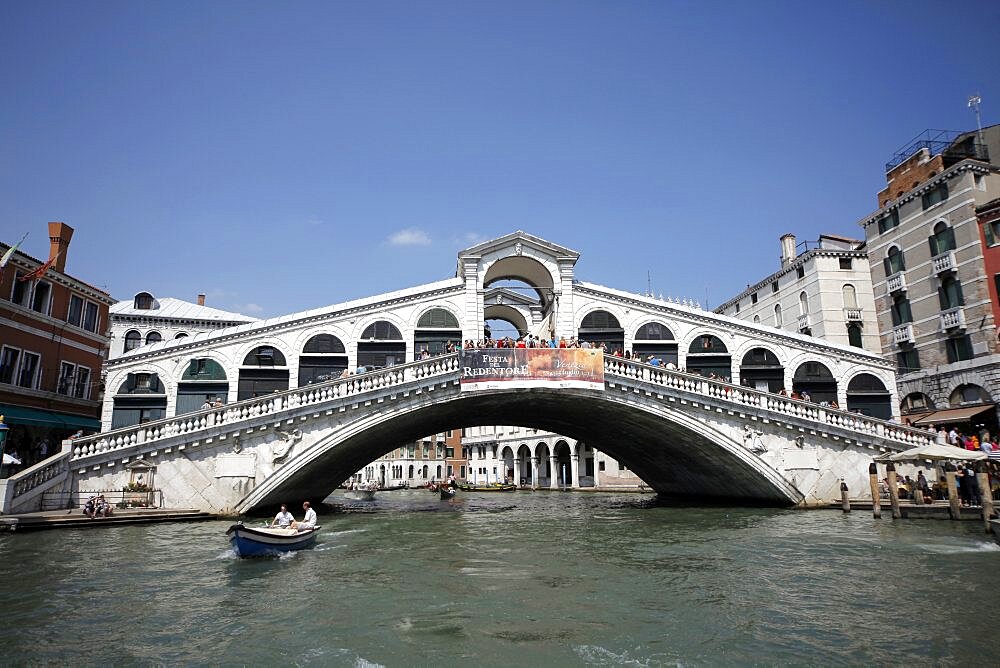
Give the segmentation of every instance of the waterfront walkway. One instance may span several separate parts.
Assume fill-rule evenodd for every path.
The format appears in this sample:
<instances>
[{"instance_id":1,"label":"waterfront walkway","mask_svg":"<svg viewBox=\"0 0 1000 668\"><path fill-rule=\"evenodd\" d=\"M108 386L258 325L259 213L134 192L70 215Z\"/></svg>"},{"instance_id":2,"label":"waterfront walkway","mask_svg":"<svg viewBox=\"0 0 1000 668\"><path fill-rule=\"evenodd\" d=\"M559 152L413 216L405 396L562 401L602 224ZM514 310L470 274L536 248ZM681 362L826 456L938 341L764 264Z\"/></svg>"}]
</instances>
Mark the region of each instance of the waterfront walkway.
<instances>
[{"instance_id":1,"label":"waterfront walkway","mask_svg":"<svg viewBox=\"0 0 1000 668\"><path fill-rule=\"evenodd\" d=\"M216 519L215 515L195 509L116 509L111 517L102 517L92 518L85 516L80 508L70 510L62 509L0 516L0 531L20 531L46 529L114 526L160 522L193 521Z\"/></svg>"}]
</instances>

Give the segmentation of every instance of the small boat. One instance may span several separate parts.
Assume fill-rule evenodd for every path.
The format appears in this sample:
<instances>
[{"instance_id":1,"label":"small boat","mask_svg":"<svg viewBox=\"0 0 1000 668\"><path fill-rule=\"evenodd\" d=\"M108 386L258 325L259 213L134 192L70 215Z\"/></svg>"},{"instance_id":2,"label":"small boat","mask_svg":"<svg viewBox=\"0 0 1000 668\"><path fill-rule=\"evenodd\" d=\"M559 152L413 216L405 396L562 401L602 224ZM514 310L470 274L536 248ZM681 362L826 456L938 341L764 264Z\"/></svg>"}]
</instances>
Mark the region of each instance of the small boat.
<instances>
[{"instance_id":1,"label":"small boat","mask_svg":"<svg viewBox=\"0 0 1000 668\"><path fill-rule=\"evenodd\" d=\"M448 500L454 498L457 492L456 488L444 485L439 487L440 499L443 500Z\"/></svg>"},{"instance_id":2,"label":"small boat","mask_svg":"<svg viewBox=\"0 0 1000 668\"><path fill-rule=\"evenodd\" d=\"M239 557L250 557L269 556L312 547L315 543L319 526L303 531L287 528L257 528L247 527L240 522L231 526L226 533L229 538L232 548Z\"/></svg>"},{"instance_id":3,"label":"small boat","mask_svg":"<svg viewBox=\"0 0 1000 668\"><path fill-rule=\"evenodd\" d=\"M517 490L517 486L513 484L501 484L479 485L459 484L457 487L463 491L484 492L508 492Z\"/></svg>"},{"instance_id":4,"label":"small boat","mask_svg":"<svg viewBox=\"0 0 1000 668\"><path fill-rule=\"evenodd\" d=\"M379 491L397 491L409 489L408 485L402 484L398 485L383 487L379 488Z\"/></svg>"},{"instance_id":5,"label":"small boat","mask_svg":"<svg viewBox=\"0 0 1000 668\"><path fill-rule=\"evenodd\" d=\"M372 489L354 489L345 491L345 497L350 499L362 501L371 501L375 499L376 490Z\"/></svg>"}]
</instances>

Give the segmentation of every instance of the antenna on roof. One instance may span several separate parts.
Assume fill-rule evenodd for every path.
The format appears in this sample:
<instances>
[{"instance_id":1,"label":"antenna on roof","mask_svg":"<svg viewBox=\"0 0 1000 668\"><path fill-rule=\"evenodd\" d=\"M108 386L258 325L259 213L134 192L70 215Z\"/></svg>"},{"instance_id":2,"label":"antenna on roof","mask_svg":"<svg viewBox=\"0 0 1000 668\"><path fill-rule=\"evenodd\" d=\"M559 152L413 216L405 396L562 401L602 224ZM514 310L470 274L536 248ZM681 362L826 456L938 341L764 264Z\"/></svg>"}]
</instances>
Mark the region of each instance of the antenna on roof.
<instances>
[{"instance_id":1,"label":"antenna on roof","mask_svg":"<svg viewBox=\"0 0 1000 668\"><path fill-rule=\"evenodd\" d=\"M651 274L650 270L647 270L647 288L646 297L654 297L653 292L651 286Z\"/></svg>"},{"instance_id":2,"label":"antenna on roof","mask_svg":"<svg viewBox=\"0 0 1000 668\"><path fill-rule=\"evenodd\" d=\"M968 107L974 110L977 121L977 138L980 144L983 143L981 119L981 113L980 109L981 105L981 96L978 94L971 95L968 99Z\"/></svg>"}]
</instances>

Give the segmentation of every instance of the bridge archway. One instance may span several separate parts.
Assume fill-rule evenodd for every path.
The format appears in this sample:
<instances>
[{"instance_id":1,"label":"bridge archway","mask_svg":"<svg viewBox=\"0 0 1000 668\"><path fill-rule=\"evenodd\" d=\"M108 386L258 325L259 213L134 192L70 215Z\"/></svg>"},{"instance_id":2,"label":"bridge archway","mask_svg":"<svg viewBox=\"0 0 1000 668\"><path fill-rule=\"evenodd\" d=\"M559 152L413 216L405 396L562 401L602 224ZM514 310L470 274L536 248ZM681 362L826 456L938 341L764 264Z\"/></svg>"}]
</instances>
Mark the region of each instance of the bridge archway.
<instances>
[{"instance_id":1,"label":"bridge archway","mask_svg":"<svg viewBox=\"0 0 1000 668\"><path fill-rule=\"evenodd\" d=\"M359 338L357 346L357 367L364 367L370 370L404 363L406 355L406 343L398 327L387 319L381 319L370 323L363 330Z\"/></svg>"},{"instance_id":2,"label":"bridge archway","mask_svg":"<svg viewBox=\"0 0 1000 668\"><path fill-rule=\"evenodd\" d=\"M685 367L688 372L708 377L713 375L727 379L732 377L732 359L727 347L719 337L708 333L702 333L693 339L688 349L685 361Z\"/></svg>"},{"instance_id":3,"label":"bridge archway","mask_svg":"<svg viewBox=\"0 0 1000 668\"><path fill-rule=\"evenodd\" d=\"M661 358L664 364L673 363L676 367L679 362L678 344L672 330L665 324L659 321L650 321L642 325L637 329L633 338L632 352L639 355L639 359L643 361L650 355Z\"/></svg>"},{"instance_id":4,"label":"bridge archway","mask_svg":"<svg viewBox=\"0 0 1000 668\"><path fill-rule=\"evenodd\" d=\"M484 321L494 321L498 320L511 325L516 330L519 335L523 335L527 333L529 329L529 324L523 314L515 308L509 305L501 304L494 304L485 306L484 311ZM490 332L494 337L502 332Z\"/></svg>"},{"instance_id":5,"label":"bridge archway","mask_svg":"<svg viewBox=\"0 0 1000 668\"><path fill-rule=\"evenodd\" d=\"M829 368L823 363L816 361L805 361L797 367L793 377L793 391L800 395L808 394L812 402L820 403L827 402L832 403L837 401L837 382Z\"/></svg>"},{"instance_id":6,"label":"bridge archway","mask_svg":"<svg viewBox=\"0 0 1000 668\"><path fill-rule=\"evenodd\" d=\"M872 417L889 420L892 416L892 399L889 391L881 380L869 373L859 373L849 380L847 390L847 410L856 411Z\"/></svg>"},{"instance_id":7,"label":"bridge archway","mask_svg":"<svg viewBox=\"0 0 1000 668\"><path fill-rule=\"evenodd\" d=\"M450 310L441 306L434 306L423 312L418 319L414 333L414 358L430 355L438 355L448 352L453 352L456 346L462 344L462 332L458 317ZM449 343L454 347L448 351Z\"/></svg>"},{"instance_id":8,"label":"bridge archway","mask_svg":"<svg viewBox=\"0 0 1000 668\"><path fill-rule=\"evenodd\" d=\"M332 333L320 333L312 336L305 343L299 356L299 364L298 383L299 387L316 382L321 382L338 377L349 365L345 346L341 339Z\"/></svg>"},{"instance_id":9,"label":"bridge archway","mask_svg":"<svg viewBox=\"0 0 1000 668\"><path fill-rule=\"evenodd\" d=\"M503 257L490 264L483 275L482 289L486 289L499 281L520 281L524 283L535 291L545 311L551 306L554 298L554 288L556 279L551 272L540 260L524 255L516 254Z\"/></svg>"},{"instance_id":10,"label":"bridge archway","mask_svg":"<svg viewBox=\"0 0 1000 668\"><path fill-rule=\"evenodd\" d=\"M225 370L219 362L209 357L190 358L185 367L177 387L175 410L175 416L200 410L206 401L212 403L228 403L229 385Z\"/></svg>"},{"instance_id":11,"label":"bridge archway","mask_svg":"<svg viewBox=\"0 0 1000 668\"><path fill-rule=\"evenodd\" d=\"M274 505L284 499L323 499L337 482L386 453L387 444L416 440L428 433L440 433L450 428L508 424L544 430L587 442L626 465L661 494L686 498L736 499L774 505L795 505L804 496L779 473L727 435L668 405L638 403L627 394L561 389L534 388L530 390L498 390L432 397L397 412L374 412L322 438L295 456L246 496L236 507L241 512ZM549 446L540 442L534 450L540 469L533 478L543 486L550 477Z\"/></svg>"},{"instance_id":12,"label":"bridge archway","mask_svg":"<svg viewBox=\"0 0 1000 668\"><path fill-rule=\"evenodd\" d=\"M784 377L785 371L783 366L775 353L764 347L754 347L743 356L740 367L740 384L760 390L778 393L785 385Z\"/></svg>"},{"instance_id":13,"label":"bridge archway","mask_svg":"<svg viewBox=\"0 0 1000 668\"><path fill-rule=\"evenodd\" d=\"M611 354L624 349L624 330L618 317L606 309L597 309L589 312L584 316L578 329L577 337L580 342L586 341L590 343L596 348L600 348L602 344L606 347L607 354Z\"/></svg>"}]
</instances>

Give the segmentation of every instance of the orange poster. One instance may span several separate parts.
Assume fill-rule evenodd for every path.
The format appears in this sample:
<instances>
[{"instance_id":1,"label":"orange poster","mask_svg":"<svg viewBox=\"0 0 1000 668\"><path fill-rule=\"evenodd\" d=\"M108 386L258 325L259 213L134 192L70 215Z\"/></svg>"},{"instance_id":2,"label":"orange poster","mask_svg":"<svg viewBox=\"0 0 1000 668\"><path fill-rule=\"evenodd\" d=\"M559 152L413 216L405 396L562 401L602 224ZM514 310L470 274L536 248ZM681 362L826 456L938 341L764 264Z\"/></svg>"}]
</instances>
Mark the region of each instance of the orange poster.
<instances>
[{"instance_id":1,"label":"orange poster","mask_svg":"<svg viewBox=\"0 0 1000 668\"><path fill-rule=\"evenodd\" d=\"M557 388L604 389L603 351L596 349L565 348L561 349L543 348L527 349L490 348L461 351L461 390L472 390L544 387Z\"/></svg>"}]
</instances>

